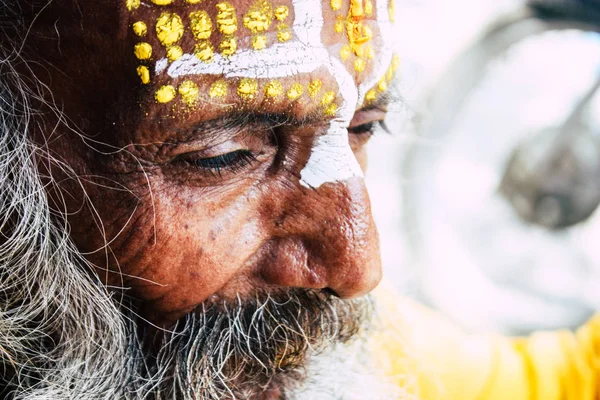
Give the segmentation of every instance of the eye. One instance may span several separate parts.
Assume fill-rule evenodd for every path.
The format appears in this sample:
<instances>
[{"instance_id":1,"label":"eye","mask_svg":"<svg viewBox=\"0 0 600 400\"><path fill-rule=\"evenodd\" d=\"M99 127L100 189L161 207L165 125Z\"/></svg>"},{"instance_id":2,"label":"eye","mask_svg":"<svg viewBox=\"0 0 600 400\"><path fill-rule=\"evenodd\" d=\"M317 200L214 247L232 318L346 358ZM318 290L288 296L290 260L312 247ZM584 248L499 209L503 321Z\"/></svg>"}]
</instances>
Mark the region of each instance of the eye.
<instances>
[{"instance_id":1,"label":"eye","mask_svg":"<svg viewBox=\"0 0 600 400\"><path fill-rule=\"evenodd\" d=\"M253 153L248 150L238 150L208 158L197 158L187 155L180 157L179 160L211 174L221 176L222 171L226 170L231 172L235 172L253 163L256 159Z\"/></svg>"},{"instance_id":2,"label":"eye","mask_svg":"<svg viewBox=\"0 0 600 400\"><path fill-rule=\"evenodd\" d=\"M385 124L384 120L376 120L348 128L350 147L355 151L359 149L365 145L373 135L380 131L389 132Z\"/></svg>"}]
</instances>

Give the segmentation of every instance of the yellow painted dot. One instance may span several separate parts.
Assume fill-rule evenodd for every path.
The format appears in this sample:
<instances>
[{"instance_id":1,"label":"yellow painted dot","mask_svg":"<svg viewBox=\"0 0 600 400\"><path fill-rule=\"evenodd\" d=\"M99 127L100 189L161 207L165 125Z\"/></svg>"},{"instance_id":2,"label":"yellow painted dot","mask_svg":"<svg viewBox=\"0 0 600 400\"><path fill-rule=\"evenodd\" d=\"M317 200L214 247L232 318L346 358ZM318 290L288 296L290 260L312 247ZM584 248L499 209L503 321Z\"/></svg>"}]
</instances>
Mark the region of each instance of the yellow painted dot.
<instances>
[{"instance_id":1,"label":"yellow painted dot","mask_svg":"<svg viewBox=\"0 0 600 400\"><path fill-rule=\"evenodd\" d=\"M279 30L277 34L278 41L283 43L289 41L291 38L291 31L288 29L290 28L286 26L286 27Z\"/></svg>"},{"instance_id":2,"label":"yellow painted dot","mask_svg":"<svg viewBox=\"0 0 600 400\"><path fill-rule=\"evenodd\" d=\"M358 72L362 72L364 71L366 67L366 63L364 59L360 58L359 58L355 60L354 65L354 69Z\"/></svg>"},{"instance_id":3,"label":"yellow painted dot","mask_svg":"<svg viewBox=\"0 0 600 400\"><path fill-rule=\"evenodd\" d=\"M334 116L337 114L338 108L337 104L333 103L331 104L325 108L324 113L328 116Z\"/></svg>"},{"instance_id":4,"label":"yellow painted dot","mask_svg":"<svg viewBox=\"0 0 600 400\"><path fill-rule=\"evenodd\" d=\"M364 7L364 11L366 15L372 15L373 11L373 5L371 1L372 0L365 0Z\"/></svg>"},{"instance_id":5,"label":"yellow painted dot","mask_svg":"<svg viewBox=\"0 0 600 400\"><path fill-rule=\"evenodd\" d=\"M252 38L252 48L256 50L262 50L262 49L266 48L267 43L267 39L265 35L257 35Z\"/></svg>"},{"instance_id":6,"label":"yellow painted dot","mask_svg":"<svg viewBox=\"0 0 600 400\"><path fill-rule=\"evenodd\" d=\"M363 4L362 0L350 0L350 16L353 17L361 17L364 15L364 11Z\"/></svg>"},{"instance_id":7,"label":"yellow painted dot","mask_svg":"<svg viewBox=\"0 0 600 400\"><path fill-rule=\"evenodd\" d=\"M237 91L240 96L245 100L250 100L254 98L258 90L258 84L255 79L247 78L243 78L239 83Z\"/></svg>"},{"instance_id":8,"label":"yellow painted dot","mask_svg":"<svg viewBox=\"0 0 600 400\"><path fill-rule=\"evenodd\" d=\"M157 102L162 103L167 103L171 101L175 98L176 92L175 88L173 86L169 85L165 85L158 89L155 95L155 98Z\"/></svg>"},{"instance_id":9,"label":"yellow painted dot","mask_svg":"<svg viewBox=\"0 0 600 400\"><path fill-rule=\"evenodd\" d=\"M140 79L143 84L148 84L150 81L150 73L149 69L145 66L138 66L137 69L137 73Z\"/></svg>"},{"instance_id":10,"label":"yellow painted dot","mask_svg":"<svg viewBox=\"0 0 600 400\"><path fill-rule=\"evenodd\" d=\"M220 50L222 55L227 56L233 55L237 50L237 41L235 37L226 37L221 41L220 46Z\"/></svg>"},{"instance_id":11,"label":"yellow painted dot","mask_svg":"<svg viewBox=\"0 0 600 400\"><path fill-rule=\"evenodd\" d=\"M332 91L329 91L325 93L322 98L321 103L324 106L326 106L332 103L334 100L336 96L336 93Z\"/></svg>"},{"instance_id":12,"label":"yellow painted dot","mask_svg":"<svg viewBox=\"0 0 600 400\"><path fill-rule=\"evenodd\" d=\"M180 40L184 32L184 28L182 20L180 16L174 13L163 12L157 21L156 26L157 37L163 45L168 46L175 44Z\"/></svg>"},{"instance_id":13,"label":"yellow painted dot","mask_svg":"<svg viewBox=\"0 0 600 400\"><path fill-rule=\"evenodd\" d=\"M369 102L375 101L377 97L377 91L374 89L372 89L368 91L365 96L365 99Z\"/></svg>"},{"instance_id":14,"label":"yellow painted dot","mask_svg":"<svg viewBox=\"0 0 600 400\"><path fill-rule=\"evenodd\" d=\"M184 102L189 105L193 105L198 99L199 91L197 84L191 81L184 81L179 87L178 91L182 98Z\"/></svg>"},{"instance_id":15,"label":"yellow painted dot","mask_svg":"<svg viewBox=\"0 0 600 400\"><path fill-rule=\"evenodd\" d=\"M301 97L304 91L304 90L301 84L297 83L293 84L291 88L289 89L287 93L287 97L291 100L295 100Z\"/></svg>"},{"instance_id":16,"label":"yellow painted dot","mask_svg":"<svg viewBox=\"0 0 600 400\"><path fill-rule=\"evenodd\" d=\"M334 29L336 33L341 33L344 31L345 25L343 21L337 21L334 26Z\"/></svg>"},{"instance_id":17,"label":"yellow painted dot","mask_svg":"<svg viewBox=\"0 0 600 400\"><path fill-rule=\"evenodd\" d=\"M214 51L211 44L207 41L202 41L204 42L196 43L194 53L196 57L202 61L207 62L211 62L213 58L214 52Z\"/></svg>"},{"instance_id":18,"label":"yellow painted dot","mask_svg":"<svg viewBox=\"0 0 600 400\"><path fill-rule=\"evenodd\" d=\"M186 3L193 4L198 4L202 2L202 0L185 0L188 2Z\"/></svg>"},{"instance_id":19,"label":"yellow painted dot","mask_svg":"<svg viewBox=\"0 0 600 400\"><path fill-rule=\"evenodd\" d=\"M394 0L389 0L388 6L388 10L389 18L392 23L395 23L395 5Z\"/></svg>"},{"instance_id":20,"label":"yellow painted dot","mask_svg":"<svg viewBox=\"0 0 600 400\"><path fill-rule=\"evenodd\" d=\"M157 5L168 5L172 3L174 1L172 0L151 0L152 2L153 3Z\"/></svg>"},{"instance_id":21,"label":"yellow painted dot","mask_svg":"<svg viewBox=\"0 0 600 400\"><path fill-rule=\"evenodd\" d=\"M385 76L388 82L391 81L394 75L394 72L392 68L390 66L386 72Z\"/></svg>"},{"instance_id":22,"label":"yellow painted dot","mask_svg":"<svg viewBox=\"0 0 600 400\"><path fill-rule=\"evenodd\" d=\"M146 35L147 33L147 26L144 21L140 21L136 22L132 25L133 31L137 36L142 37Z\"/></svg>"},{"instance_id":23,"label":"yellow painted dot","mask_svg":"<svg viewBox=\"0 0 600 400\"><path fill-rule=\"evenodd\" d=\"M310 83L308 87L308 91L309 95L313 98L315 98L321 90L322 86L322 81L318 80L315 80Z\"/></svg>"},{"instance_id":24,"label":"yellow painted dot","mask_svg":"<svg viewBox=\"0 0 600 400\"><path fill-rule=\"evenodd\" d=\"M282 84L278 81L270 81L265 87L265 93L268 97L275 98L280 96L283 92L283 88Z\"/></svg>"},{"instance_id":25,"label":"yellow painted dot","mask_svg":"<svg viewBox=\"0 0 600 400\"><path fill-rule=\"evenodd\" d=\"M141 60L147 60L151 58L152 54L152 47L149 43L143 42L139 43L137 43L134 47L134 53L137 58Z\"/></svg>"},{"instance_id":26,"label":"yellow painted dot","mask_svg":"<svg viewBox=\"0 0 600 400\"><path fill-rule=\"evenodd\" d=\"M330 0L330 5L332 9L332 10L336 11L340 9L342 5L342 0Z\"/></svg>"},{"instance_id":27,"label":"yellow painted dot","mask_svg":"<svg viewBox=\"0 0 600 400\"><path fill-rule=\"evenodd\" d=\"M374 58L375 54L374 49L370 46L368 46L366 50L366 54L367 58L372 59Z\"/></svg>"},{"instance_id":28,"label":"yellow painted dot","mask_svg":"<svg viewBox=\"0 0 600 400\"><path fill-rule=\"evenodd\" d=\"M400 65L400 58L398 54L394 54L392 58L392 65L391 63L392 71L395 72L396 72Z\"/></svg>"},{"instance_id":29,"label":"yellow painted dot","mask_svg":"<svg viewBox=\"0 0 600 400\"><path fill-rule=\"evenodd\" d=\"M136 10L140 5L141 4L140 0L126 0L125 5L126 3L126 8L130 11Z\"/></svg>"},{"instance_id":30,"label":"yellow painted dot","mask_svg":"<svg viewBox=\"0 0 600 400\"><path fill-rule=\"evenodd\" d=\"M228 85L226 81L224 80L219 80L214 82L211 86L209 90L209 96L212 98L222 98L226 96L228 92Z\"/></svg>"},{"instance_id":31,"label":"yellow painted dot","mask_svg":"<svg viewBox=\"0 0 600 400\"><path fill-rule=\"evenodd\" d=\"M226 35L232 35L238 30L237 23L236 11L232 4L228 2L222 2L217 4L216 3L217 13L216 20L218 28L220 32Z\"/></svg>"},{"instance_id":32,"label":"yellow painted dot","mask_svg":"<svg viewBox=\"0 0 600 400\"><path fill-rule=\"evenodd\" d=\"M367 25L363 25L362 28L362 36L359 40L358 43L361 44L371 40L373 36L373 33L371 27Z\"/></svg>"},{"instance_id":33,"label":"yellow painted dot","mask_svg":"<svg viewBox=\"0 0 600 400\"><path fill-rule=\"evenodd\" d=\"M212 33L212 27L213 27L211 19L209 15L206 11L196 11L189 14L190 22L190 27L194 36L198 40L204 40L209 39Z\"/></svg>"},{"instance_id":34,"label":"yellow painted dot","mask_svg":"<svg viewBox=\"0 0 600 400\"><path fill-rule=\"evenodd\" d=\"M382 92L386 91L388 87L386 80L383 78L381 78L378 83L377 86L378 90Z\"/></svg>"},{"instance_id":35,"label":"yellow painted dot","mask_svg":"<svg viewBox=\"0 0 600 400\"><path fill-rule=\"evenodd\" d=\"M243 18L243 25L254 34L267 31L272 21L273 15L272 5L266 0L256 0L250 7L248 11Z\"/></svg>"},{"instance_id":36,"label":"yellow painted dot","mask_svg":"<svg viewBox=\"0 0 600 400\"><path fill-rule=\"evenodd\" d=\"M275 18L279 21L283 21L288 17L289 13L289 11L288 7L284 5L279 5L281 6L276 7L274 12Z\"/></svg>"},{"instance_id":37,"label":"yellow painted dot","mask_svg":"<svg viewBox=\"0 0 600 400\"><path fill-rule=\"evenodd\" d=\"M171 62L175 61L179 59L183 56L183 51L181 47L176 45L174 46L170 46L167 50L167 57Z\"/></svg>"},{"instance_id":38,"label":"yellow painted dot","mask_svg":"<svg viewBox=\"0 0 600 400\"><path fill-rule=\"evenodd\" d=\"M345 61L349 58L351 54L351 50L350 46L346 45L344 45L340 50L340 58L344 61Z\"/></svg>"}]
</instances>

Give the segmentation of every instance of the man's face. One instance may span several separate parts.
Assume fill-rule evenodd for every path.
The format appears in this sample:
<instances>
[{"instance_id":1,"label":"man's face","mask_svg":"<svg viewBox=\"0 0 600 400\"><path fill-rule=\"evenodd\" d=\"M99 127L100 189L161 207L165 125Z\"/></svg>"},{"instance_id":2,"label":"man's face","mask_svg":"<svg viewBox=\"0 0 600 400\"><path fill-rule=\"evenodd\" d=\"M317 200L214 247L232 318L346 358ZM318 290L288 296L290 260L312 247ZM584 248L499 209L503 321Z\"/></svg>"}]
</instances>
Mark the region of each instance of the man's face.
<instances>
[{"instance_id":1,"label":"man's face","mask_svg":"<svg viewBox=\"0 0 600 400\"><path fill-rule=\"evenodd\" d=\"M60 1L39 19L38 51L53 67L38 74L49 74L48 85L74 129L41 134L51 153L68 164L79 177L77 182L50 168L61 183L52 195L55 203L65 202L75 243L97 267L102 280L111 287L126 288L126 293L139 300L143 317L167 326L207 301L253 297L253 293L290 288L326 289L345 299L360 296L372 290L381 277L378 240L362 175L366 163L364 147L375 125L385 117L385 91L397 66L384 37L389 30L390 6L365 0L224 2L215 0L124 0L96 2Z\"/></svg>"}]
</instances>

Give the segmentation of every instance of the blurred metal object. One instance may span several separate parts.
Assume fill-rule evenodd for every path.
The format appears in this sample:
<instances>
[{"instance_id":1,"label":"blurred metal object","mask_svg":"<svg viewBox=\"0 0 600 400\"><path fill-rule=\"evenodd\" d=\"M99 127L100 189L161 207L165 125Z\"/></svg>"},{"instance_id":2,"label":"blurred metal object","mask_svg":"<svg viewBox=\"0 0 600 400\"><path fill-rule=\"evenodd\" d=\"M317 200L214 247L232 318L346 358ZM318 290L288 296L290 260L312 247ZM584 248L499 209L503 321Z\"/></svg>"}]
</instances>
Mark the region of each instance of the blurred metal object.
<instances>
[{"instance_id":1,"label":"blurred metal object","mask_svg":"<svg viewBox=\"0 0 600 400\"><path fill-rule=\"evenodd\" d=\"M405 155L404 218L413 262L419 273L424 299L465 325L474 329L492 329L506 333L526 333L535 329L577 326L600 306L600 216L597 210L600 198L600 2L596 0L568 1L533 1L488 29L447 71L431 93L417 121L418 136Z\"/></svg>"},{"instance_id":2,"label":"blurred metal object","mask_svg":"<svg viewBox=\"0 0 600 400\"><path fill-rule=\"evenodd\" d=\"M600 204L600 129L588 124L587 119L591 102L600 87L600 78L585 95L562 126L547 129L526 140L514 150L500 186L500 191L512 205L521 218L528 222L537 224L550 229L563 229L581 223L588 219Z\"/></svg>"}]
</instances>

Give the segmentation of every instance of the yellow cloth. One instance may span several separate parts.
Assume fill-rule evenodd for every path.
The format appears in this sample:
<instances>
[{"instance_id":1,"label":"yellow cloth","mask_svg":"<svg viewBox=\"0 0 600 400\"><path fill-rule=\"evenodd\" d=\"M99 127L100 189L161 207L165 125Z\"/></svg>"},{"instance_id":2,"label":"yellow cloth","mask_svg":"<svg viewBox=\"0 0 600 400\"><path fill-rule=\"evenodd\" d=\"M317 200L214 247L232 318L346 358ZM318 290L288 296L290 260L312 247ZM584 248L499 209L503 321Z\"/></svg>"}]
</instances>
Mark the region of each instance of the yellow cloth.
<instances>
[{"instance_id":1,"label":"yellow cloth","mask_svg":"<svg viewBox=\"0 0 600 400\"><path fill-rule=\"evenodd\" d=\"M408 299L401 298L388 288L381 287L376 290L376 298L381 308L381 327L372 338L372 346L375 356L388 376L420 400L583 400L600 399L600 316L596 316L576 332L565 331L536 333L526 338L507 338L498 336L466 335L438 314Z\"/></svg>"}]
</instances>

